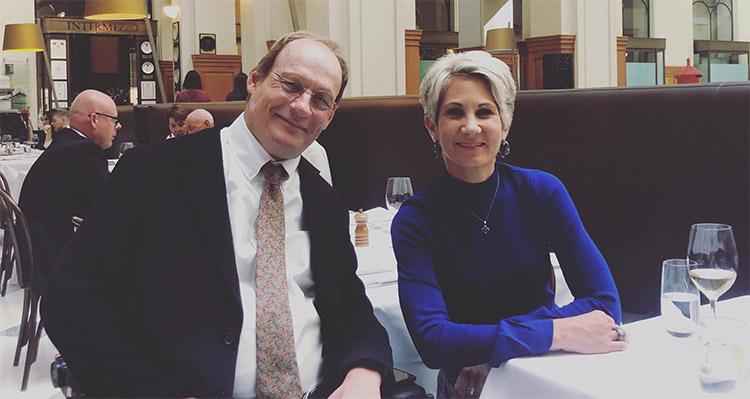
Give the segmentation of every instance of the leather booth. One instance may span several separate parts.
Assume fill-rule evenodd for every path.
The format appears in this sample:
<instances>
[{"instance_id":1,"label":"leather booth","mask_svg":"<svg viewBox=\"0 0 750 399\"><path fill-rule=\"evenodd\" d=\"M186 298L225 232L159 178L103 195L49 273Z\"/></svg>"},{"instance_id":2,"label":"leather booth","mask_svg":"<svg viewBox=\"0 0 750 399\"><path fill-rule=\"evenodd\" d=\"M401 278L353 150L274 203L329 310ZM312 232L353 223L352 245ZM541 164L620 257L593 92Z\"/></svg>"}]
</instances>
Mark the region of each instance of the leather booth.
<instances>
[{"instance_id":1,"label":"leather booth","mask_svg":"<svg viewBox=\"0 0 750 399\"><path fill-rule=\"evenodd\" d=\"M748 212L750 206L749 189L750 82L650 87L528 91L520 92L509 137L512 149L508 163L552 172L563 181L572 196L585 226L608 262L619 289L625 311L642 315L658 314L661 266L663 259L686 257L690 224L701 222L722 222L734 226L741 268L732 293L748 292L750 286ZM431 142L423 125L423 115L417 97L349 97L342 101L332 123L318 140L328 152L334 185L344 195L352 209L383 206L385 185L389 176L411 176L415 191L443 172L442 162L433 159ZM142 142L162 140L168 133L166 114L171 104L136 107L135 135ZM217 126L227 126L243 110L244 102L182 104L189 109L204 107L214 115Z\"/></svg>"}]
</instances>

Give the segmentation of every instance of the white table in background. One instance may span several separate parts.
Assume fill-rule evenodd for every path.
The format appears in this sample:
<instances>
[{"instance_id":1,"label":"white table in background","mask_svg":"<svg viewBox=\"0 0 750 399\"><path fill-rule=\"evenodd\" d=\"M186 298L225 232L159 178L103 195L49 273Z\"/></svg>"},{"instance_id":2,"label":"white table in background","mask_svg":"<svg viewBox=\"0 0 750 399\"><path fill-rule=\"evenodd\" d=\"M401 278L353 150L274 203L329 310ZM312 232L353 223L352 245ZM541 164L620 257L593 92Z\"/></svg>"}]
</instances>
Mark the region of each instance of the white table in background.
<instances>
[{"instance_id":1,"label":"white table in background","mask_svg":"<svg viewBox=\"0 0 750 399\"><path fill-rule=\"evenodd\" d=\"M17 201L18 200L23 183L28 172L31 167L43 151L32 149L31 151L23 153L18 153L11 155L0 155L0 172L5 176L8 181L12 197Z\"/></svg>"},{"instance_id":2,"label":"white table in background","mask_svg":"<svg viewBox=\"0 0 750 399\"><path fill-rule=\"evenodd\" d=\"M741 378L737 383L703 387L699 378L700 350L698 338L678 338L667 335L661 317L656 317L624 325L631 342L626 351L606 354L590 355L562 353L550 353L546 355L512 359L489 373L481 398L554 398L558 399L583 398L750 398L750 377ZM719 302L718 307L720 316L733 317L750 322L750 295ZM700 310L703 315L709 314L705 306Z\"/></svg>"}]
</instances>

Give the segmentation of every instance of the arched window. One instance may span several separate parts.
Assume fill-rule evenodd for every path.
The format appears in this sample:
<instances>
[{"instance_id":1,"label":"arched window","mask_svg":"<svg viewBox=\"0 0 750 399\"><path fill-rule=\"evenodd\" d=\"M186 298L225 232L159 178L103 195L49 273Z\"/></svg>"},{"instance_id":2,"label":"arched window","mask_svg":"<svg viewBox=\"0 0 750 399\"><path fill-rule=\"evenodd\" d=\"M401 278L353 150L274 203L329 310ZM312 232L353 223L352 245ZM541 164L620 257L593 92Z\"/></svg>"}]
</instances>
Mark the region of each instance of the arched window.
<instances>
[{"instance_id":1,"label":"arched window","mask_svg":"<svg viewBox=\"0 0 750 399\"><path fill-rule=\"evenodd\" d=\"M714 40L733 41L733 4L732 0L697 0L693 2L693 22L694 40Z\"/></svg>"},{"instance_id":2,"label":"arched window","mask_svg":"<svg viewBox=\"0 0 750 399\"><path fill-rule=\"evenodd\" d=\"M622 11L623 21L623 35L633 38L646 38L650 37L650 16L649 12L650 0L622 0L623 12Z\"/></svg>"}]
</instances>

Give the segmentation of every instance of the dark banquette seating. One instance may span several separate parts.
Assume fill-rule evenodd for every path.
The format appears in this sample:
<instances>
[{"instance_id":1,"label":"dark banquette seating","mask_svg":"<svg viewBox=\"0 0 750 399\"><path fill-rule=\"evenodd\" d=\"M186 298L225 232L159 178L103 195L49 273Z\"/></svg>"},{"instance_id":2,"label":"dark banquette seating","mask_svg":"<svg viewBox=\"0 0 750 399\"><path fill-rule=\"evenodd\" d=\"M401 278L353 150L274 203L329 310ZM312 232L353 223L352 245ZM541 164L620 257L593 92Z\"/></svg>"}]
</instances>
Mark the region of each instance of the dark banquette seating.
<instances>
[{"instance_id":1,"label":"dark banquette seating","mask_svg":"<svg viewBox=\"0 0 750 399\"><path fill-rule=\"evenodd\" d=\"M509 139L512 149L508 162L520 166L545 170L559 177L567 187L587 229L608 262L618 287L625 311L645 316L659 313L661 260L685 257L690 224L706 221L728 223L734 227L740 259L740 272L731 293L747 293L750 286L749 262L749 216L750 82L656 87L526 91L519 94ZM344 195L352 209L383 206L385 184L388 176L411 176L415 191L443 172L442 163L432 158L432 146L422 122L423 116L417 97L350 97L343 100L332 123L319 140L328 153L335 187ZM135 107L135 124L132 134L140 143L160 141L168 134L166 113L171 104ZM204 107L214 115L217 127L229 125L243 109L244 102L184 104L187 109Z\"/></svg>"}]
</instances>

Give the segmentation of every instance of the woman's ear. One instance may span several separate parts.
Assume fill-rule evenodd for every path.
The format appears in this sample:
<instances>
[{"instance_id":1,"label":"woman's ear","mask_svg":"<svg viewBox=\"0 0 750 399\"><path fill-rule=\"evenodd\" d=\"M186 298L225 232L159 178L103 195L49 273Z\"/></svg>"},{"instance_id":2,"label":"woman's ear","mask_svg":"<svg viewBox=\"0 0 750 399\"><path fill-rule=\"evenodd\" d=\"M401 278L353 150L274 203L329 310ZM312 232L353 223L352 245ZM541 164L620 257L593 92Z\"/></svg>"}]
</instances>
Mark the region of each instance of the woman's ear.
<instances>
[{"instance_id":1,"label":"woman's ear","mask_svg":"<svg viewBox=\"0 0 750 399\"><path fill-rule=\"evenodd\" d=\"M509 128L503 127L501 134L501 140L506 140L509 133Z\"/></svg>"},{"instance_id":2,"label":"woman's ear","mask_svg":"<svg viewBox=\"0 0 750 399\"><path fill-rule=\"evenodd\" d=\"M428 132L431 137L433 142L438 142L438 137L436 124L427 116L425 116L424 119L424 124Z\"/></svg>"}]
</instances>

